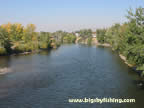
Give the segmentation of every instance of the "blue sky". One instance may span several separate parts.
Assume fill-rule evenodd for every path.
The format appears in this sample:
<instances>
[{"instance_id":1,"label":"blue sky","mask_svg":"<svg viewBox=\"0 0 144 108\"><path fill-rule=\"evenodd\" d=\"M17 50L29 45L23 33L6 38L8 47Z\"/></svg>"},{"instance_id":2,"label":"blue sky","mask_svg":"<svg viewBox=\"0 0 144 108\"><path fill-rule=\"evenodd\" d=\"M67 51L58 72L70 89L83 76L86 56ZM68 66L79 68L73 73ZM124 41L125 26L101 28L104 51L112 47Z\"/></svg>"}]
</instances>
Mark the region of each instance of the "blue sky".
<instances>
[{"instance_id":1,"label":"blue sky","mask_svg":"<svg viewBox=\"0 0 144 108\"><path fill-rule=\"evenodd\" d=\"M73 31L86 28L90 28L94 30L97 28L107 27L117 22L122 23L126 20L125 15L127 15L127 11L125 11L131 7L134 8L141 6L144 6L144 1L142 0L0 0L0 24L9 23L7 22L18 23L16 22L21 23L24 25L31 23L35 24L37 27L37 31L46 31L53 32L58 30Z\"/></svg>"}]
</instances>

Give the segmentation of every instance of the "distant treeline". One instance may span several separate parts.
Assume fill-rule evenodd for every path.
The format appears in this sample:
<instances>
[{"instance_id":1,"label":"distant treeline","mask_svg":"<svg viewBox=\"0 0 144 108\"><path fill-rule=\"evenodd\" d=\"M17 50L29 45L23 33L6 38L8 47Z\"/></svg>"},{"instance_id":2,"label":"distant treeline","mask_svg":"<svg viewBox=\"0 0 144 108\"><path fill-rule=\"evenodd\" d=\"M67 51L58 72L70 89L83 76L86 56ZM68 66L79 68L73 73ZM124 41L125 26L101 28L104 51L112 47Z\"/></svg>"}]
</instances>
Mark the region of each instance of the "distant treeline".
<instances>
[{"instance_id":1,"label":"distant treeline","mask_svg":"<svg viewBox=\"0 0 144 108\"><path fill-rule=\"evenodd\" d=\"M92 43L92 35L93 33L91 29L82 29L78 31L75 32L78 33L79 37L78 43L81 43L91 45Z\"/></svg>"},{"instance_id":2,"label":"distant treeline","mask_svg":"<svg viewBox=\"0 0 144 108\"><path fill-rule=\"evenodd\" d=\"M109 28L101 29L97 29L96 34L97 32L97 38L100 43L107 43L111 45L113 49L114 50L125 56L127 59L128 63L132 64L137 67L137 70L143 70L144 72L144 9L140 7L135 10L135 11L131 9L128 10L128 14L127 17L128 21L123 24L116 24Z\"/></svg>"},{"instance_id":3,"label":"distant treeline","mask_svg":"<svg viewBox=\"0 0 144 108\"><path fill-rule=\"evenodd\" d=\"M54 48L58 47L61 43L74 43L76 38L76 36L74 34L61 31L53 32L55 33L45 32L35 32L36 27L35 26L34 24L29 24L25 27L18 23L14 24L8 23L9 24L4 24L0 26L0 55L7 55L15 53L31 52L36 51L39 49L47 49Z\"/></svg>"}]
</instances>

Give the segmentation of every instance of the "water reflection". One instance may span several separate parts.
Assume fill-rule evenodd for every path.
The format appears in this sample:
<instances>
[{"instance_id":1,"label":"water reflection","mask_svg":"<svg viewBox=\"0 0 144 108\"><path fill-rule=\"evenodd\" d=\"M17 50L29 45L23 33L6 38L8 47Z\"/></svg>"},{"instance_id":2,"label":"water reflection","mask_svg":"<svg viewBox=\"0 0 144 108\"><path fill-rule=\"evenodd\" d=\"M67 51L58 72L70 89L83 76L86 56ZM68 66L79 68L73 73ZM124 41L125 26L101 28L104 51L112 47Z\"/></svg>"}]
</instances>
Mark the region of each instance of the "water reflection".
<instances>
[{"instance_id":1,"label":"water reflection","mask_svg":"<svg viewBox=\"0 0 144 108\"><path fill-rule=\"evenodd\" d=\"M11 63L10 64L11 60L11 57L9 56L1 56L0 59L0 68L9 67Z\"/></svg>"}]
</instances>

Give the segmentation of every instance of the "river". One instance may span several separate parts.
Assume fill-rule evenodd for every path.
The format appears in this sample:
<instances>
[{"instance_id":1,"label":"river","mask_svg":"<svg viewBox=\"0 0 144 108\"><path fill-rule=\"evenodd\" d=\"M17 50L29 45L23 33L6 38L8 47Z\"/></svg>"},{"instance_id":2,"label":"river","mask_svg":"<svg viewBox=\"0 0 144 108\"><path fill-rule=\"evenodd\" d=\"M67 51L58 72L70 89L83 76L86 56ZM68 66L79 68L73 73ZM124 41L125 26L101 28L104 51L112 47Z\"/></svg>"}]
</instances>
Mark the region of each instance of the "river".
<instances>
[{"instance_id":1,"label":"river","mask_svg":"<svg viewBox=\"0 0 144 108\"><path fill-rule=\"evenodd\" d=\"M90 46L76 45L62 45L60 48L47 52L46 51L35 54L32 54L24 56L18 56L0 57L0 67L9 67L11 70L11 72L7 74L0 77L0 108L143 108L144 106L143 97L144 99L144 90L137 87L137 80L139 79L137 74L130 69L119 57L117 53L113 52L110 48L98 47L94 46L88 47ZM85 98L90 98L105 98L103 97L110 98L108 97L115 98L132 98L136 99L136 103L124 103L120 104L116 103L105 103L101 104L97 103L89 104L91 103L68 103L68 99L75 98Z\"/></svg>"}]
</instances>

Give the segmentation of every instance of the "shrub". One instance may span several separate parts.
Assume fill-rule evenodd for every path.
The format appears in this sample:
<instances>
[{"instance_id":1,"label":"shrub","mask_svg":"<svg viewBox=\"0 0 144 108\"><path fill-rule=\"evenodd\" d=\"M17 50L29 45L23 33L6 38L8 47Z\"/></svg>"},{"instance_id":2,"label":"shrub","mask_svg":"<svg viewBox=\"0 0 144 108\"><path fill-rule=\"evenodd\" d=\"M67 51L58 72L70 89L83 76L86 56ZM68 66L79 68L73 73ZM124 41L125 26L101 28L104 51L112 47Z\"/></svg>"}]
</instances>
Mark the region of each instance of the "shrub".
<instances>
[{"instance_id":1,"label":"shrub","mask_svg":"<svg viewBox=\"0 0 144 108\"><path fill-rule=\"evenodd\" d=\"M0 48L0 55L6 55L7 53L5 48Z\"/></svg>"}]
</instances>

